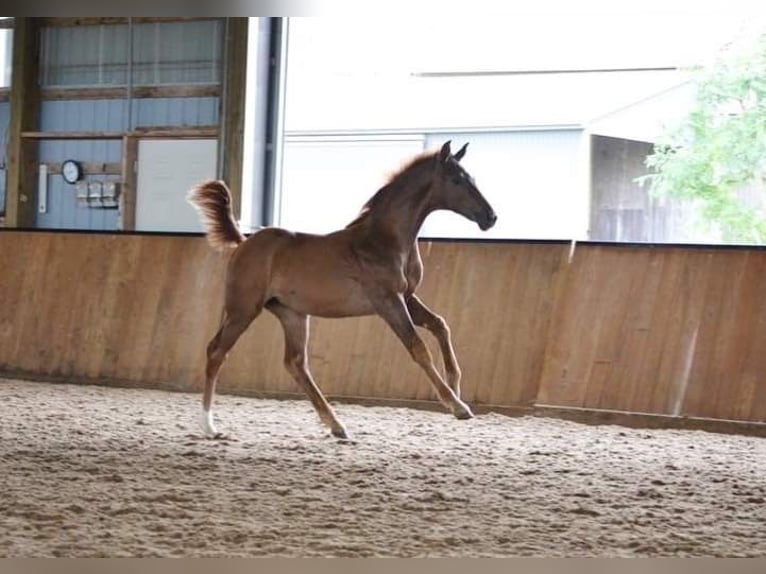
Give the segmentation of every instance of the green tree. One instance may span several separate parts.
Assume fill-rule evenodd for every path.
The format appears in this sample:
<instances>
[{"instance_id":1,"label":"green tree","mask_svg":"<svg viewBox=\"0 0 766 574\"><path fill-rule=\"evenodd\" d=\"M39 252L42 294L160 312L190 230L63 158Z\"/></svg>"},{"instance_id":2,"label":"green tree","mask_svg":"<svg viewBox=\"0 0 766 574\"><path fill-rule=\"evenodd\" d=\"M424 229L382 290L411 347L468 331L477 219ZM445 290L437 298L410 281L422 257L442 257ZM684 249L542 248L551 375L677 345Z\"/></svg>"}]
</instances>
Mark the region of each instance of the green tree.
<instances>
[{"instance_id":1,"label":"green tree","mask_svg":"<svg viewBox=\"0 0 766 574\"><path fill-rule=\"evenodd\" d=\"M697 93L694 107L681 123L658 140L646 162L650 174L638 180L643 184L648 182L653 195L696 200L707 221L719 224L724 240L729 242L766 243L766 218L761 207L743 201L739 192L747 186L754 186L763 193L766 173L766 33L762 33L743 50L742 42L735 42L724 51L710 68L696 71Z\"/></svg>"}]
</instances>

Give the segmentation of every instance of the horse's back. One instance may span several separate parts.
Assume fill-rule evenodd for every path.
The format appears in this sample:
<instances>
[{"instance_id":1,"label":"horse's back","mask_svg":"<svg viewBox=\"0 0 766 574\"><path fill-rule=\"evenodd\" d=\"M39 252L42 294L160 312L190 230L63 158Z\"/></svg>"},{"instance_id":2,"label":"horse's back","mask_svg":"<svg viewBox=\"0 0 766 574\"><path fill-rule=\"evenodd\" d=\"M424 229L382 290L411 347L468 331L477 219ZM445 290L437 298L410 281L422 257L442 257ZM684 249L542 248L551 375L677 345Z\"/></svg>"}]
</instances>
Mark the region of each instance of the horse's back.
<instances>
[{"instance_id":1,"label":"horse's back","mask_svg":"<svg viewBox=\"0 0 766 574\"><path fill-rule=\"evenodd\" d=\"M276 227L260 229L237 247L230 262L227 274L227 299L264 302L274 299L299 312L312 315L338 317L373 313L362 287L361 271L351 245L350 238L343 234L318 235L292 231Z\"/></svg>"}]
</instances>

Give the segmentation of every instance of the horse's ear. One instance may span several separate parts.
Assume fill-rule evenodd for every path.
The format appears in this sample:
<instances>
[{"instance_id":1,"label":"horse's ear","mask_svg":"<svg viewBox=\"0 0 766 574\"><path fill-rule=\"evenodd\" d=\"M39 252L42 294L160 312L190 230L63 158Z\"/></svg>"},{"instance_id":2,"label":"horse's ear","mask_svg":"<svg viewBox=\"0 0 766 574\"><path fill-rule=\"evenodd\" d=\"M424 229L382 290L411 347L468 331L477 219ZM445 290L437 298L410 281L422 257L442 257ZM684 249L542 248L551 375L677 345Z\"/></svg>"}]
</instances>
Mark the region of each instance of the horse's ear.
<instances>
[{"instance_id":1,"label":"horse's ear","mask_svg":"<svg viewBox=\"0 0 766 574\"><path fill-rule=\"evenodd\" d=\"M438 155L438 160L439 158L440 163L445 163L451 155L451 147L450 149L451 140L444 143Z\"/></svg>"},{"instance_id":2,"label":"horse's ear","mask_svg":"<svg viewBox=\"0 0 766 574\"><path fill-rule=\"evenodd\" d=\"M466 142L460 149L459 151L454 154L454 159L459 162L462 158L465 155L468 144L468 142Z\"/></svg>"}]
</instances>

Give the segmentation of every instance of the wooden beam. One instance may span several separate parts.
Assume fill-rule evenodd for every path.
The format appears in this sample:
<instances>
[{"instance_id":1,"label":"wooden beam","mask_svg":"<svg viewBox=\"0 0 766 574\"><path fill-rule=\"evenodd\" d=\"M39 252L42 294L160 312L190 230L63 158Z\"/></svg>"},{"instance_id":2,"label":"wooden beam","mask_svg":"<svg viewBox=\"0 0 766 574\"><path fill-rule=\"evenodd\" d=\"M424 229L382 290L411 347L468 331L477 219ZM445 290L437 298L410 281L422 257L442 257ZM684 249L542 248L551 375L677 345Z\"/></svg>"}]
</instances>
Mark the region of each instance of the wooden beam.
<instances>
[{"instance_id":1,"label":"wooden beam","mask_svg":"<svg viewBox=\"0 0 766 574\"><path fill-rule=\"evenodd\" d=\"M561 419L588 425L615 425L633 428L694 430L701 430L724 434L735 434L766 437L766 423L747 421L678 416L664 415L571 407L558 407L543 405L535 405L531 411L533 416ZM484 409L478 406L473 411L479 413L490 411L503 412L503 407L493 407Z\"/></svg>"},{"instance_id":2,"label":"wooden beam","mask_svg":"<svg viewBox=\"0 0 766 574\"><path fill-rule=\"evenodd\" d=\"M226 18L224 41L225 51L224 59L223 94L221 101L221 138L219 156L219 170L222 179L226 181L232 193L233 210L236 217L241 216L241 200L242 190L245 102L248 32L248 19L244 17Z\"/></svg>"},{"instance_id":3,"label":"wooden beam","mask_svg":"<svg viewBox=\"0 0 766 574\"><path fill-rule=\"evenodd\" d=\"M195 138L216 138L219 134L219 128L214 126L177 127L167 126L169 127L153 127L139 128L130 133L107 131L64 132L52 131L48 132L30 131L21 132L20 137L25 140L104 140L121 139L126 135L133 135L143 138L176 138L180 139Z\"/></svg>"},{"instance_id":4,"label":"wooden beam","mask_svg":"<svg viewBox=\"0 0 766 574\"><path fill-rule=\"evenodd\" d=\"M123 231L135 231L136 209L137 175L138 138L134 136L124 136L123 141L122 182L122 191L120 197L120 229Z\"/></svg>"},{"instance_id":5,"label":"wooden beam","mask_svg":"<svg viewBox=\"0 0 766 574\"><path fill-rule=\"evenodd\" d=\"M96 131L90 132L57 132L51 131L47 132L33 131L25 131L20 134L21 138L25 140L99 140L120 139L125 135L121 132Z\"/></svg>"},{"instance_id":6,"label":"wooden beam","mask_svg":"<svg viewBox=\"0 0 766 574\"><path fill-rule=\"evenodd\" d=\"M122 175L122 163L92 163L84 162L80 164L85 175ZM57 175L61 173L61 163L52 162L45 162L48 169L48 174L53 175Z\"/></svg>"},{"instance_id":7,"label":"wooden beam","mask_svg":"<svg viewBox=\"0 0 766 574\"><path fill-rule=\"evenodd\" d=\"M220 129L216 124L211 126L179 127L168 126L166 127L161 126L141 127L136 128L131 134L144 139L171 138L188 139L199 138L203 139L208 138L215 138L219 137Z\"/></svg>"},{"instance_id":8,"label":"wooden beam","mask_svg":"<svg viewBox=\"0 0 766 574\"><path fill-rule=\"evenodd\" d=\"M39 87L37 83L39 58L39 22L37 18L23 17L16 17L13 37L12 82L10 97L10 117L8 131L6 195L6 227L34 227L37 189L36 175L34 169L36 162L37 142L23 138L22 133L37 129L39 118Z\"/></svg>"},{"instance_id":9,"label":"wooden beam","mask_svg":"<svg viewBox=\"0 0 766 574\"><path fill-rule=\"evenodd\" d=\"M219 85L189 85L185 86L152 86L134 87L132 94L133 98L143 99L152 98L220 97L221 90ZM126 99L126 88L118 88L112 87L106 88L98 87L96 88L45 88L41 90L41 99L49 101L54 100L93 100Z\"/></svg>"}]
</instances>

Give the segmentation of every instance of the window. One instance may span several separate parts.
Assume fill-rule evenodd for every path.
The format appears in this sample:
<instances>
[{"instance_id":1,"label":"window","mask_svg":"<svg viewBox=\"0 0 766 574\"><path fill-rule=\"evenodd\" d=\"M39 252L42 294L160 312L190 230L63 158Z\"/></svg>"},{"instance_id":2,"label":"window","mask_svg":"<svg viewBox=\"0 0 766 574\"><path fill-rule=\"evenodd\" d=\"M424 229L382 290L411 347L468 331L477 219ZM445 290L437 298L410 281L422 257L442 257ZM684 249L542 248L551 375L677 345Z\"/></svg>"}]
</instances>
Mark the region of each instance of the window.
<instances>
[{"instance_id":1,"label":"window","mask_svg":"<svg viewBox=\"0 0 766 574\"><path fill-rule=\"evenodd\" d=\"M12 57L12 43L13 33L12 29L0 28L0 88L6 88L10 87L11 83ZM0 24L3 24L7 21L11 21L11 18L0 18Z\"/></svg>"},{"instance_id":2,"label":"window","mask_svg":"<svg viewBox=\"0 0 766 574\"><path fill-rule=\"evenodd\" d=\"M469 142L465 165L498 213L498 224L487 233L446 211L428 217L420 233L424 237L485 237L531 239L604 239L630 241L706 241L709 235L690 236L677 222L677 205L659 206L636 181L651 146L668 126L690 111L691 93L686 67L705 63L738 32L746 15L721 6L707 13L655 13L644 9L595 15L578 6L562 12L512 11L494 17L411 14L408 18L354 17L291 18L288 38L283 177L275 223L298 230L329 232L341 226L402 162L421 150L435 150L449 138L456 147ZM690 221L697 218L692 205L683 217Z\"/></svg>"}]
</instances>

